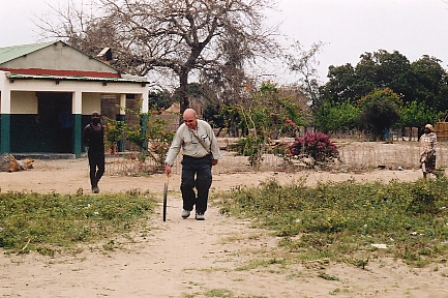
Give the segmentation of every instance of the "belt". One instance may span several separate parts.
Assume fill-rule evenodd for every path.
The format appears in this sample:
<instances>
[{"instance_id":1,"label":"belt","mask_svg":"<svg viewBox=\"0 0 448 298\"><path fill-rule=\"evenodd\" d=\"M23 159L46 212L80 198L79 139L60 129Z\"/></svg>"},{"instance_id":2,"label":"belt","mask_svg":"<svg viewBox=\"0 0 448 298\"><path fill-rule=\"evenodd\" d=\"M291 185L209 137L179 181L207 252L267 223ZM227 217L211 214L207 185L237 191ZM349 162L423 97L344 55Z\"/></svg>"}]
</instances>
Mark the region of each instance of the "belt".
<instances>
[{"instance_id":1,"label":"belt","mask_svg":"<svg viewBox=\"0 0 448 298\"><path fill-rule=\"evenodd\" d=\"M198 157L186 155L184 153L183 157L185 157L195 159L201 159L209 156L211 154L207 154L204 156Z\"/></svg>"}]
</instances>

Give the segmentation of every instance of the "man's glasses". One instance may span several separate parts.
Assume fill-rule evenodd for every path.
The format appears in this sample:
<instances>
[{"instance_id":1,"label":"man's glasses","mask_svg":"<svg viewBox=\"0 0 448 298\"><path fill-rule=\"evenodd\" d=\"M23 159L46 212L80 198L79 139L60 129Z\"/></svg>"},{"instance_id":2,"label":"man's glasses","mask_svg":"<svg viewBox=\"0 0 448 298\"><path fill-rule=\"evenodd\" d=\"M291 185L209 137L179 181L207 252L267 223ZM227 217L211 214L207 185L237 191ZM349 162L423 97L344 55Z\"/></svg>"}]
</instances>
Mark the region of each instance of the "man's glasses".
<instances>
[{"instance_id":1,"label":"man's glasses","mask_svg":"<svg viewBox=\"0 0 448 298\"><path fill-rule=\"evenodd\" d=\"M186 123L190 123L194 121L195 120L182 120Z\"/></svg>"}]
</instances>

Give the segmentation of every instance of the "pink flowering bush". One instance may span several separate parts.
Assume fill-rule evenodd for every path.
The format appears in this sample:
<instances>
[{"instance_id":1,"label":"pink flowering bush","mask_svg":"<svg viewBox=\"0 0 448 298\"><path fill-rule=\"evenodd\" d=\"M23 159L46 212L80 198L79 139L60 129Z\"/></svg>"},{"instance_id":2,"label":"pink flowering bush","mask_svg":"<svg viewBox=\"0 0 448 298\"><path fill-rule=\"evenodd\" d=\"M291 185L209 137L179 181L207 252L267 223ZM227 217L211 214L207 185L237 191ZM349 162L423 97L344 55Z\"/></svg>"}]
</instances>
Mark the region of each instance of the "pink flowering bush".
<instances>
[{"instance_id":1,"label":"pink flowering bush","mask_svg":"<svg viewBox=\"0 0 448 298\"><path fill-rule=\"evenodd\" d=\"M339 152L336 145L332 142L326 134L320 133L306 133L305 137L297 138L289 149L290 154L300 159L303 158L312 158L316 164L324 164L329 162L333 162L339 159Z\"/></svg>"}]
</instances>

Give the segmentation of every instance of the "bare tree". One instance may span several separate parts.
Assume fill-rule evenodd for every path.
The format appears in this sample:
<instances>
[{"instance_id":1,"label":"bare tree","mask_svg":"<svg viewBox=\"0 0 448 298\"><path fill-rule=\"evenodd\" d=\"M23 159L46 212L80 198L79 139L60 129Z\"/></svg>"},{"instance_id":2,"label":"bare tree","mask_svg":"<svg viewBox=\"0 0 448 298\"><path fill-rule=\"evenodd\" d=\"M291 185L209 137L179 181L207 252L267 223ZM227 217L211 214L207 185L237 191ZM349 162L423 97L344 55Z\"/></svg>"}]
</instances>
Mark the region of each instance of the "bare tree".
<instances>
[{"instance_id":1,"label":"bare tree","mask_svg":"<svg viewBox=\"0 0 448 298\"><path fill-rule=\"evenodd\" d=\"M264 10L273 7L275 1L269 0L97 0L97 8L86 12L86 8L76 9L73 2L68 11L54 10L65 17L59 18L63 25L53 26L45 22L39 26L43 31L66 39L83 50L92 50L92 45L104 46L105 40L111 45L117 58L114 65L121 70L138 75L147 75L150 71L168 69L177 77L181 94L181 112L189 106L188 93L188 85L191 74L198 77L208 71L220 69L227 61L224 56L225 44L233 37L243 40L251 58L259 57L270 58L275 56L278 47L274 39L275 28L265 29L263 25ZM79 20L75 24L73 16Z\"/></svg>"},{"instance_id":2,"label":"bare tree","mask_svg":"<svg viewBox=\"0 0 448 298\"><path fill-rule=\"evenodd\" d=\"M320 50L323 45L322 42L312 44L311 48L308 51L303 49L303 46L297 40L292 46L294 54L289 54L285 56L286 61L291 71L296 73L300 75L299 80L300 91L305 95L306 95L311 104L314 106L318 104L319 83L318 80L317 71L314 67L320 63L316 59L316 55Z\"/></svg>"},{"instance_id":3,"label":"bare tree","mask_svg":"<svg viewBox=\"0 0 448 298\"><path fill-rule=\"evenodd\" d=\"M65 40L67 43L89 55L95 56L102 49L116 43L116 37L115 26L107 20L96 15L98 8L96 0L67 0L65 4L52 5L48 5L49 10L46 14L36 17L35 24L43 38L56 38Z\"/></svg>"},{"instance_id":4,"label":"bare tree","mask_svg":"<svg viewBox=\"0 0 448 298\"><path fill-rule=\"evenodd\" d=\"M206 90L210 93L209 97L215 99L215 104L221 104L228 105L238 103L242 98L245 89L244 84L251 80L250 76L246 74L245 65L253 56L253 54L250 48L245 41L243 37L229 36L230 37L222 42L222 59L224 63L218 67L208 69L202 73L201 82Z\"/></svg>"}]
</instances>

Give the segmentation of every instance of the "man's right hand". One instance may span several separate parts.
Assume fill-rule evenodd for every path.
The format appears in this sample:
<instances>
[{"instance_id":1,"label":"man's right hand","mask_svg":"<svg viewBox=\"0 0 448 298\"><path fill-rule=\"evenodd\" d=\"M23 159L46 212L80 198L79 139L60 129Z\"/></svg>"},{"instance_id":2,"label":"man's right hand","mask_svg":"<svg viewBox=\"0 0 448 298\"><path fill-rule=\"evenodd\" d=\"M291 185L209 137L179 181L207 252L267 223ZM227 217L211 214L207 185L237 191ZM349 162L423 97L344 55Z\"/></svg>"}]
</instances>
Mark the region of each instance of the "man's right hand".
<instances>
[{"instance_id":1,"label":"man's right hand","mask_svg":"<svg viewBox=\"0 0 448 298\"><path fill-rule=\"evenodd\" d=\"M171 172L171 168L167 163L165 166L165 173L167 177L170 177Z\"/></svg>"}]
</instances>

